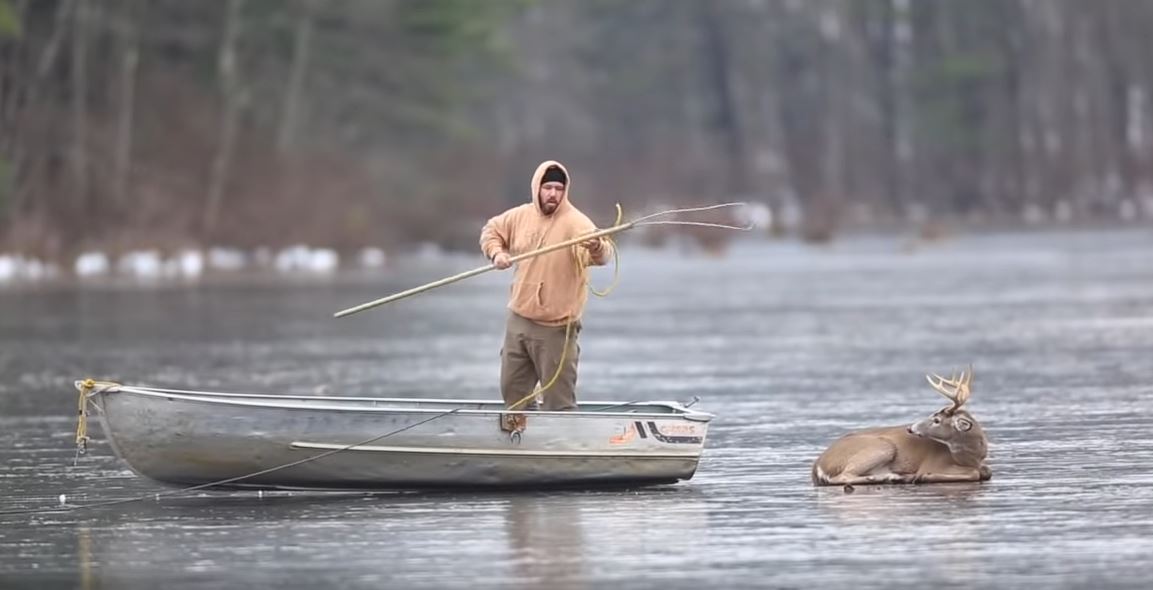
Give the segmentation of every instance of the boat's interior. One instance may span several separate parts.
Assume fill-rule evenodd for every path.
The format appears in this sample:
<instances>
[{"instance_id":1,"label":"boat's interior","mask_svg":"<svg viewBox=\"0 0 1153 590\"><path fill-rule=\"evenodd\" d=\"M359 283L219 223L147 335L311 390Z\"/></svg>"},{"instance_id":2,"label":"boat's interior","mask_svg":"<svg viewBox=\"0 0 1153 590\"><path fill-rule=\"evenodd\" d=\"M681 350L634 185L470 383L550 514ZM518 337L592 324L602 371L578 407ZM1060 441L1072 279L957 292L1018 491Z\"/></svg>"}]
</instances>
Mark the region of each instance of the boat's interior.
<instances>
[{"instance_id":1,"label":"boat's interior","mask_svg":"<svg viewBox=\"0 0 1153 590\"><path fill-rule=\"evenodd\" d=\"M328 408L339 409L359 409L363 408L428 411L447 411L457 408L466 411L499 412L504 410L504 403L494 400L436 399L432 398L389 398L303 395L250 394L178 390L128 386L122 386L120 391L221 403L268 404L286 407ZM590 401L578 403L578 412L559 412L563 414L579 413L629 414L699 414L678 402L670 401Z\"/></svg>"}]
</instances>

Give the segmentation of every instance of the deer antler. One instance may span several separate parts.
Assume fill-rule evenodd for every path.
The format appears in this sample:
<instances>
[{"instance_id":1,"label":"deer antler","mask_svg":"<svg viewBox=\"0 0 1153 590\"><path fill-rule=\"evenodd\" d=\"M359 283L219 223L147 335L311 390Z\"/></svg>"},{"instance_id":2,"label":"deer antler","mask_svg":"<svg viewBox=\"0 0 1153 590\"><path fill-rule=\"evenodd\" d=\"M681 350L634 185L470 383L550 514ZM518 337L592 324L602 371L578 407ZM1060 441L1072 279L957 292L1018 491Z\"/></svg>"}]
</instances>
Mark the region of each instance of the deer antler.
<instances>
[{"instance_id":1,"label":"deer antler","mask_svg":"<svg viewBox=\"0 0 1153 590\"><path fill-rule=\"evenodd\" d=\"M935 374L926 376L931 386L939 393L951 401L952 405L946 411L951 414L961 408L968 400L971 395L970 385L973 374L972 366L970 365L967 372L963 370L959 378L954 375L949 379L945 379Z\"/></svg>"}]
</instances>

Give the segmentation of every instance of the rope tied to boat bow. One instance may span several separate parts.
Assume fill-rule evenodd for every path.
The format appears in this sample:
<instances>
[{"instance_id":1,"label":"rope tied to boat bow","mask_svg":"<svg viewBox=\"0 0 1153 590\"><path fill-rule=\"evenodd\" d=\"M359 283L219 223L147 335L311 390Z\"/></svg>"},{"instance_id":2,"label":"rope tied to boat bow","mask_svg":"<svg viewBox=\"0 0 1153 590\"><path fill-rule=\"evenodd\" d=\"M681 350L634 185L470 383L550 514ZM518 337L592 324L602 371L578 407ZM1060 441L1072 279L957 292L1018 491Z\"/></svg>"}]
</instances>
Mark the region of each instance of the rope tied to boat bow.
<instances>
[{"instance_id":1,"label":"rope tied to boat bow","mask_svg":"<svg viewBox=\"0 0 1153 590\"><path fill-rule=\"evenodd\" d=\"M73 383L79 392L78 401L78 414L75 441L78 456L87 452L89 438L87 430L87 399L96 394L119 390L121 385L115 382L97 381L91 378L87 378Z\"/></svg>"}]
</instances>

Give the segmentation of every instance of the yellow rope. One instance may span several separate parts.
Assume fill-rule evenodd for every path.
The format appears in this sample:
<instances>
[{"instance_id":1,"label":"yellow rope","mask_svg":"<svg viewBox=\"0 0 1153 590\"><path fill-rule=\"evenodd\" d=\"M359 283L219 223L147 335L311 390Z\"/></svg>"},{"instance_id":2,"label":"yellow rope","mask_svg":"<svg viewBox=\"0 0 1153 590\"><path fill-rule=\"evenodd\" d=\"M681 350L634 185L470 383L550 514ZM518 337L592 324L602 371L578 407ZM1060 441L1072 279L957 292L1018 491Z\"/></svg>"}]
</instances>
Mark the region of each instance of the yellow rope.
<instances>
[{"instance_id":1,"label":"yellow rope","mask_svg":"<svg viewBox=\"0 0 1153 590\"><path fill-rule=\"evenodd\" d=\"M614 274L613 279L609 286L603 291L598 291L592 284L587 272L588 265L581 256L576 257L579 271L585 279L585 282L591 293L602 298L607 297L616 287L619 282L619 252L614 241L611 236L606 236L602 239L607 240L613 251L614 263ZM622 223L623 215L623 210L620 204L616 203L617 217L613 226L618 226Z\"/></svg>"},{"instance_id":2,"label":"yellow rope","mask_svg":"<svg viewBox=\"0 0 1153 590\"><path fill-rule=\"evenodd\" d=\"M614 263L614 277L612 283L602 292L597 290L592 286L587 272L589 264L585 259L585 255L580 249L579 245L573 246L572 251L577 271L584 279L584 284L589 288L591 292L599 297L606 297L616 286L619 280L619 253L611 237L607 236L601 239L608 240L613 249ZM548 383L538 389L534 389L531 393L509 406L507 410L515 410L529 400L543 393L555 384L564 368L564 363L570 343L573 321L571 317L565 324L565 338L561 356L556 370ZM614 226L620 225L623 217L623 211L621 205L616 203L617 217Z\"/></svg>"},{"instance_id":3,"label":"yellow rope","mask_svg":"<svg viewBox=\"0 0 1153 590\"><path fill-rule=\"evenodd\" d=\"M87 419L86 405L88 393L96 386L96 382L92 378L88 378L81 382L78 388L79 392L78 403L78 420L75 438L75 443L79 449L86 449L89 438L87 434Z\"/></svg>"},{"instance_id":4,"label":"yellow rope","mask_svg":"<svg viewBox=\"0 0 1153 590\"><path fill-rule=\"evenodd\" d=\"M120 387L119 383L104 381L97 381L91 378L88 378L77 383L77 388L79 392L78 401L78 419L75 437L76 444L78 448L78 453L82 453L86 451L88 442L90 439L87 432L87 399L96 388L100 387L102 391Z\"/></svg>"},{"instance_id":5,"label":"yellow rope","mask_svg":"<svg viewBox=\"0 0 1153 590\"><path fill-rule=\"evenodd\" d=\"M563 369L569 343L571 331L572 322L571 320L565 324L565 339L561 357L558 362L557 368L554 374L547 384L542 387L535 389L529 394L508 407L508 410L514 410L529 400L542 393L554 385Z\"/></svg>"}]
</instances>

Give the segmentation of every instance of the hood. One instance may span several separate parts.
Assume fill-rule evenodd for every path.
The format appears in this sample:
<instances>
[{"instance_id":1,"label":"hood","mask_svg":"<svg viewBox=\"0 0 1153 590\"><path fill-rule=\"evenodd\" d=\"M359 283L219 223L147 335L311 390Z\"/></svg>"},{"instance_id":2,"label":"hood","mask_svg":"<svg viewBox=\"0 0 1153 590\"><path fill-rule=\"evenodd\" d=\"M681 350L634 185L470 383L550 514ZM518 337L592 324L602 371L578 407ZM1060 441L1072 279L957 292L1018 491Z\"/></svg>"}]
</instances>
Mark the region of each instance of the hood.
<instances>
[{"instance_id":1,"label":"hood","mask_svg":"<svg viewBox=\"0 0 1153 590\"><path fill-rule=\"evenodd\" d=\"M572 176L564 165L559 162L552 160L547 160L538 165L532 177L530 198L539 214L541 211L541 205L538 198L541 182L544 174L547 169L554 165L558 167L564 172L568 179L564 196L553 215L560 212L568 206L573 183Z\"/></svg>"}]
</instances>

